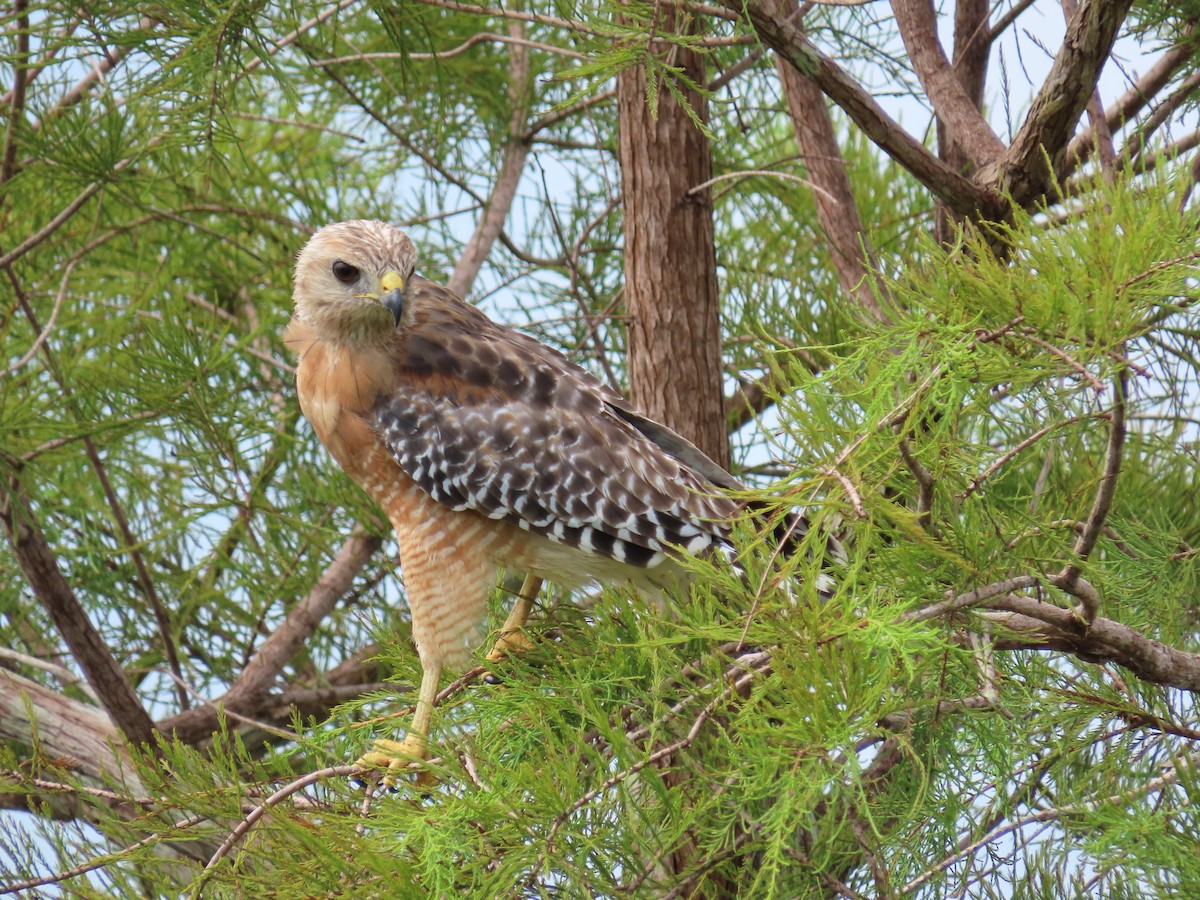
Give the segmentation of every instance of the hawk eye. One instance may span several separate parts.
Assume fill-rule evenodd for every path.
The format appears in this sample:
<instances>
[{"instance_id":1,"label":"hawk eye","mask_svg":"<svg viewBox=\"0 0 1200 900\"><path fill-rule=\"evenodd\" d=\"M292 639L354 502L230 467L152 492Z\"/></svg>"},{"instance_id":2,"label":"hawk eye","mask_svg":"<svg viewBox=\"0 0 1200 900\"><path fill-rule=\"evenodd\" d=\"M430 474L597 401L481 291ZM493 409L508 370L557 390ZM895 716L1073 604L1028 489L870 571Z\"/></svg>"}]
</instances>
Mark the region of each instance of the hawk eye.
<instances>
[{"instance_id":1,"label":"hawk eye","mask_svg":"<svg viewBox=\"0 0 1200 900\"><path fill-rule=\"evenodd\" d=\"M360 270L356 267L341 260L336 260L331 267L334 277L340 282L347 285L357 281L360 275Z\"/></svg>"}]
</instances>

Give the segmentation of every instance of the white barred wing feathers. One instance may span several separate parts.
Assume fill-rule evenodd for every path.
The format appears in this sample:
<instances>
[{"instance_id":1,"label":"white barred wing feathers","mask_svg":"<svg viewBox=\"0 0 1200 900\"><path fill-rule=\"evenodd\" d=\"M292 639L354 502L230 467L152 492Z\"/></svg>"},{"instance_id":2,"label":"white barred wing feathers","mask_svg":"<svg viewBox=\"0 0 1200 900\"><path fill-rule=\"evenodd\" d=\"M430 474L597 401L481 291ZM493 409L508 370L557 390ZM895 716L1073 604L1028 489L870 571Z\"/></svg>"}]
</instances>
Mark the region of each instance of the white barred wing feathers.
<instances>
[{"instance_id":1,"label":"white barred wing feathers","mask_svg":"<svg viewBox=\"0 0 1200 900\"><path fill-rule=\"evenodd\" d=\"M409 286L416 321L397 335L399 388L381 398L375 409L375 428L396 462L434 499L456 510L472 510L494 520L503 520L567 546L637 567L655 567L677 547L697 555L716 545L728 550L728 521L738 510L735 501L718 493L712 481L733 487L737 483L692 445L664 427L641 417L619 396L553 350L520 333L501 327L462 302L420 303L420 292L450 292L416 277ZM669 434L676 456L660 447L654 438Z\"/></svg>"}]
</instances>

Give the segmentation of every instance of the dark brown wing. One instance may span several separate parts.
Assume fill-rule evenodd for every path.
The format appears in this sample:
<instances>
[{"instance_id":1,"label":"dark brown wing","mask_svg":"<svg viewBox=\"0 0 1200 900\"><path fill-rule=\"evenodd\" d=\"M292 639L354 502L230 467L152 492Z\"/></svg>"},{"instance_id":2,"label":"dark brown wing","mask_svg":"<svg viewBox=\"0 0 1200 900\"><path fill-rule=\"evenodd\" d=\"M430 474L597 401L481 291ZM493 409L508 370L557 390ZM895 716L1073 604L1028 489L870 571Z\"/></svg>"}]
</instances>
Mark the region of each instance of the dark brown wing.
<instances>
[{"instance_id":1,"label":"dark brown wing","mask_svg":"<svg viewBox=\"0 0 1200 900\"><path fill-rule=\"evenodd\" d=\"M434 499L457 510L469 509L579 549L638 566L655 566L676 548L694 554L727 543L728 523L737 505L687 461L705 460L715 478L722 470L681 437L635 413L623 399L555 351L517 332L499 326L436 285L415 278L409 288L414 324L397 332L400 387L381 398L374 411L374 426L396 462ZM683 458L668 451L655 438L666 437Z\"/></svg>"}]
</instances>

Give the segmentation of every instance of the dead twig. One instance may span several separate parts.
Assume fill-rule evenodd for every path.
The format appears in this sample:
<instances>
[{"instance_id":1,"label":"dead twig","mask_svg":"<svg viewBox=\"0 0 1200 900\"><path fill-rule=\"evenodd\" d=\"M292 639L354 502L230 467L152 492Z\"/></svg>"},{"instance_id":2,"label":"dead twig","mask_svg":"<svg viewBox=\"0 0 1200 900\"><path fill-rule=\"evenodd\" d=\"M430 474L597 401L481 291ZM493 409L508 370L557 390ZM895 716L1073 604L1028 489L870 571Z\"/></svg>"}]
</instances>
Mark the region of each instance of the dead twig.
<instances>
[{"instance_id":1,"label":"dead twig","mask_svg":"<svg viewBox=\"0 0 1200 900\"><path fill-rule=\"evenodd\" d=\"M1165 774L1131 790L1075 804L1039 810L1031 814L1020 817L993 829L977 840L957 849L941 861L906 884L900 891L901 895L910 894L953 865L991 843L1030 825L1054 822L1070 816L1087 814L1107 805L1123 807L1130 802L1160 791L1178 782L1181 770L1193 770L1200 761L1197 755L1184 756L1177 765L1169 767Z\"/></svg>"},{"instance_id":2,"label":"dead twig","mask_svg":"<svg viewBox=\"0 0 1200 900\"><path fill-rule=\"evenodd\" d=\"M980 488L988 479L992 475L1015 457L1053 431L1075 424L1093 416L1089 414L1070 417L1042 428L1020 442L1002 455L971 481L966 489L957 495L958 499L965 499Z\"/></svg>"},{"instance_id":3,"label":"dead twig","mask_svg":"<svg viewBox=\"0 0 1200 900\"><path fill-rule=\"evenodd\" d=\"M1038 346L1067 363L1076 372L1088 382L1098 395L1106 391L1105 385L1082 364L1060 348L1040 338L1029 329L1022 329L1016 333L1024 339Z\"/></svg>"},{"instance_id":4,"label":"dead twig","mask_svg":"<svg viewBox=\"0 0 1200 900\"><path fill-rule=\"evenodd\" d=\"M195 815L172 824L170 828L158 833L153 834L121 849L95 858L72 868L53 874L23 881L0 885L0 896L34 888L63 882L119 861L138 849L171 839L180 831L190 828L207 820L207 816ZM120 798L127 803L129 798Z\"/></svg>"},{"instance_id":5,"label":"dead twig","mask_svg":"<svg viewBox=\"0 0 1200 900\"><path fill-rule=\"evenodd\" d=\"M820 470L821 474L836 479L847 495L855 515L860 519L864 519L868 517L860 494L851 479L835 467L831 466Z\"/></svg>"},{"instance_id":6,"label":"dead twig","mask_svg":"<svg viewBox=\"0 0 1200 900\"><path fill-rule=\"evenodd\" d=\"M191 900L197 900L220 861L226 857L239 840L273 807L294 794L325 779L340 777L353 777L361 775L368 771L367 767L355 764L328 767L309 773L286 784L266 798L238 823L209 860L192 889L190 896Z\"/></svg>"},{"instance_id":7,"label":"dead twig","mask_svg":"<svg viewBox=\"0 0 1200 900\"><path fill-rule=\"evenodd\" d=\"M1069 592L1078 585L1081 570L1080 563L1086 561L1100 536L1112 503L1121 466L1123 449L1126 436L1125 418L1128 387L1128 370L1121 366L1114 379L1114 398L1109 414L1110 426L1103 471L1090 513L1085 521L1085 527L1079 534L1073 551L1077 561L1069 562L1058 575L1056 585ZM1081 612L1085 625L1090 623L1097 613L1092 597L1085 595Z\"/></svg>"}]
</instances>

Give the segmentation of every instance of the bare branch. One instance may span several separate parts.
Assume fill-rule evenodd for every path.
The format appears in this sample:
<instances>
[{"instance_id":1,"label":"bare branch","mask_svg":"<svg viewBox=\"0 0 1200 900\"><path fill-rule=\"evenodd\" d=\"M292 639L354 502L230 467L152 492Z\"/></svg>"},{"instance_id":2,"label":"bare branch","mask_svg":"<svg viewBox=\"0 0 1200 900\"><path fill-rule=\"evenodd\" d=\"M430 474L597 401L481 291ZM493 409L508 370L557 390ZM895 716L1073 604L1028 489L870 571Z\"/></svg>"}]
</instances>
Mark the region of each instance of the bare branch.
<instances>
[{"instance_id":1,"label":"bare branch","mask_svg":"<svg viewBox=\"0 0 1200 900\"><path fill-rule=\"evenodd\" d=\"M509 74L508 93L512 111L509 120L508 138L504 146L502 161L482 216L478 219L475 230L463 250L453 272L447 282L447 287L461 297L467 297L484 262L501 233L514 199L532 145L527 134L531 92L529 55L526 47L515 42L509 45ZM524 27L520 21L509 21L508 27L509 36L515 40L523 39Z\"/></svg>"},{"instance_id":2,"label":"bare branch","mask_svg":"<svg viewBox=\"0 0 1200 900\"><path fill-rule=\"evenodd\" d=\"M1138 127L1122 148L1121 157L1123 161L1137 162L1152 136L1184 104L1195 100L1196 87L1200 86L1200 72L1193 72L1163 101L1157 105L1148 117Z\"/></svg>"},{"instance_id":3,"label":"bare branch","mask_svg":"<svg viewBox=\"0 0 1200 900\"><path fill-rule=\"evenodd\" d=\"M398 52L376 52L314 60L313 65L322 66L369 60L396 60L419 61L444 60L452 58L481 43L504 43L538 50L578 60L588 60L588 55L565 48L510 35L502 35L484 31L473 34L465 41L448 50L427 53L417 52L408 53Z\"/></svg>"},{"instance_id":4,"label":"bare branch","mask_svg":"<svg viewBox=\"0 0 1200 900\"><path fill-rule=\"evenodd\" d=\"M98 705L99 701L90 685L74 672L67 668L48 661L44 659L4 647L0 647L0 661L27 666L45 671L50 674L65 687L77 687L94 703Z\"/></svg>"},{"instance_id":5,"label":"bare branch","mask_svg":"<svg viewBox=\"0 0 1200 900\"><path fill-rule=\"evenodd\" d=\"M687 192L688 196L692 196L717 183L732 179L741 179L751 177L773 177L791 181L808 187L818 194L822 194L828 200L834 200L822 187L807 179L785 172L761 169L749 170L725 173L706 180L692 187Z\"/></svg>"},{"instance_id":6,"label":"bare branch","mask_svg":"<svg viewBox=\"0 0 1200 900\"><path fill-rule=\"evenodd\" d=\"M866 235L825 99L818 86L777 55L776 63L800 153L814 185L814 202L818 217L842 291L875 321L886 323L888 319L871 288L869 277L871 250L866 244Z\"/></svg>"},{"instance_id":7,"label":"bare branch","mask_svg":"<svg viewBox=\"0 0 1200 900\"><path fill-rule=\"evenodd\" d=\"M939 118L944 122L954 141L977 167L995 162L1005 151L1004 145L982 116L974 100L969 96L941 46L937 32L936 14L931 0L892 0L891 4L904 43L915 71Z\"/></svg>"},{"instance_id":8,"label":"bare branch","mask_svg":"<svg viewBox=\"0 0 1200 900\"><path fill-rule=\"evenodd\" d=\"M855 515L861 519L867 519L867 515L860 494L850 478L835 467L829 466L820 470L821 474L834 479L840 484L846 494Z\"/></svg>"},{"instance_id":9,"label":"bare branch","mask_svg":"<svg viewBox=\"0 0 1200 900\"><path fill-rule=\"evenodd\" d=\"M1018 333L1022 338L1040 347L1065 362L1083 378L1088 381L1089 385L1099 394L1105 393L1105 385L1097 378L1081 363L1072 357L1059 347L1038 337L1033 329L1022 329Z\"/></svg>"},{"instance_id":10,"label":"bare branch","mask_svg":"<svg viewBox=\"0 0 1200 900\"><path fill-rule=\"evenodd\" d=\"M1151 102L1176 73L1193 57L1194 49L1189 38L1169 48L1140 79L1105 112L1104 123L1109 132L1125 127L1147 104ZM1069 170L1073 169L1086 159L1094 149L1097 133L1094 125L1083 130L1072 139L1066 153L1066 164Z\"/></svg>"},{"instance_id":11,"label":"bare branch","mask_svg":"<svg viewBox=\"0 0 1200 900\"><path fill-rule=\"evenodd\" d=\"M1000 196L989 189L978 185L953 170L910 135L882 109L869 93L834 62L815 47L799 27L777 11L774 0L723 0L728 9L748 16L759 37L805 77L810 79L859 126L868 137L906 169L949 207L964 215L982 215L995 220L1006 206Z\"/></svg>"},{"instance_id":12,"label":"bare branch","mask_svg":"<svg viewBox=\"0 0 1200 900\"><path fill-rule=\"evenodd\" d=\"M1006 30L1015 22L1017 18L1034 4L1037 0L1018 0L1010 9L990 26L987 33L987 40L989 44L994 42Z\"/></svg>"},{"instance_id":13,"label":"bare branch","mask_svg":"<svg viewBox=\"0 0 1200 900\"><path fill-rule=\"evenodd\" d=\"M1200 693L1200 654L1191 653L1167 646L1115 621L1097 616L1084 633L1077 612L1030 597L1008 594L989 602L989 611L981 612L989 622L1001 625L1015 634L1032 636L1013 644L998 638L998 649L1011 649L1016 646L1037 647L1066 651L1092 662L1101 660L1120 664L1145 681Z\"/></svg>"},{"instance_id":14,"label":"bare branch","mask_svg":"<svg viewBox=\"0 0 1200 900\"><path fill-rule=\"evenodd\" d=\"M0 524L8 537L18 563L39 602L48 614L82 668L89 683L113 720L130 741L156 748L155 727L125 675L66 579L32 509L17 484L11 484L0 493Z\"/></svg>"},{"instance_id":15,"label":"bare branch","mask_svg":"<svg viewBox=\"0 0 1200 900\"><path fill-rule=\"evenodd\" d=\"M1048 76L1032 103L1025 121L1008 149L999 161L995 173L981 172L983 183L995 183L1020 206L1024 207L1040 198L1049 190L1052 180L1062 174L1068 143L1081 115L1094 91L1102 66L1110 54L1116 35L1132 4L1132 0L1082 0L1069 23L1061 46Z\"/></svg>"},{"instance_id":16,"label":"bare branch","mask_svg":"<svg viewBox=\"0 0 1200 900\"><path fill-rule=\"evenodd\" d=\"M1031 575L1022 575L970 590L941 602L901 615L900 621L920 622L942 617L954 612L982 604L999 596L1037 586L1042 581L1039 577Z\"/></svg>"},{"instance_id":17,"label":"bare branch","mask_svg":"<svg viewBox=\"0 0 1200 900\"><path fill-rule=\"evenodd\" d=\"M346 592L361 569L382 544L381 538L358 533L349 537L308 595L294 607L285 620L262 645L247 664L234 684L220 700L227 708L238 709L242 703L266 693L277 675L304 645L313 632ZM161 723L164 731L189 731L190 711Z\"/></svg>"},{"instance_id":18,"label":"bare branch","mask_svg":"<svg viewBox=\"0 0 1200 900\"><path fill-rule=\"evenodd\" d=\"M973 112L968 114L981 118L991 45L988 36L989 0L956 0L954 7L954 27L952 77ZM967 175L978 169L979 163L977 156L959 140L959 130L943 116L936 116L937 153L952 169ZM941 245L950 246L958 230L966 220L961 214L955 214L939 203L935 209L934 237ZM941 52L925 51L934 57L933 64ZM920 15L926 19L931 18L926 11ZM957 93L957 88L948 88Z\"/></svg>"},{"instance_id":19,"label":"bare branch","mask_svg":"<svg viewBox=\"0 0 1200 900\"><path fill-rule=\"evenodd\" d=\"M901 436L898 442L898 449L902 459L917 483L918 488L917 501L918 523L927 528L929 527L935 483L932 475L915 455L907 437Z\"/></svg>"},{"instance_id":20,"label":"bare branch","mask_svg":"<svg viewBox=\"0 0 1200 900\"><path fill-rule=\"evenodd\" d=\"M612 88L587 97L572 105L550 112L541 118L531 122L526 136L526 140L531 140L541 131L571 116L596 106L601 105L616 97L616 89Z\"/></svg>"},{"instance_id":21,"label":"bare branch","mask_svg":"<svg viewBox=\"0 0 1200 900\"><path fill-rule=\"evenodd\" d=\"M1123 449L1126 436L1125 420L1128 385L1128 370L1122 365L1114 378L1114 396L1110 414L1109 440L1107 445L1103 471L1092 508L1085 522L1085 527L1078 536L1073 550L1078 562L1069 563L1059 575L1064 590L1071 590L1079 578L1080 570L1079 562L1086 561L1102 532L1113 498L1121 466Z\"/></svg>"}]
</instances>

